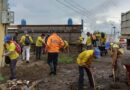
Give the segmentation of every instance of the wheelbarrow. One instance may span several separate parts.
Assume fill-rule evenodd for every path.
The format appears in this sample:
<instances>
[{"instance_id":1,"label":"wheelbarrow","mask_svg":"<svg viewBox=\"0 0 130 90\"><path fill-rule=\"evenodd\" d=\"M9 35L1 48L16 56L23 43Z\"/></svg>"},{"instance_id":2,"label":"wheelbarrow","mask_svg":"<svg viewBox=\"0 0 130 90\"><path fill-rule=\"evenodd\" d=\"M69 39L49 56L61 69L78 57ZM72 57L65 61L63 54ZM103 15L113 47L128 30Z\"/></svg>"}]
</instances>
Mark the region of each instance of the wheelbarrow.
<instances>
[{"instance_id":1,"label":"wheelbarrow","mask_svg":"<svg viewBox=\"0 0 130 90\"><path fill-rule=\"evenodd\" d=\"M123 66L126 71L126 74L127 84L130 85L130 64L127 64L123 65Z\"/></svg>"}]
</instances>

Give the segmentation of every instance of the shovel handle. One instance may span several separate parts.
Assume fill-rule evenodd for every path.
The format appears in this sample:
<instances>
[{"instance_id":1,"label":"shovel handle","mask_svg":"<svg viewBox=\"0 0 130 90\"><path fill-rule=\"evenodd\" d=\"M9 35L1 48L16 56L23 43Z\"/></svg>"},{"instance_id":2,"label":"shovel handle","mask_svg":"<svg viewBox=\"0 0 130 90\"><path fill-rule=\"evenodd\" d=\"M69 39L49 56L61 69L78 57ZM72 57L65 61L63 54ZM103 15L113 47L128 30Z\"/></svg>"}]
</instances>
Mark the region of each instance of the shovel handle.
<instances>
[{"instance_id":1,"label":"shovel handle","mask_svg":"<svg viewBox=\"0 0 130 90\"><path fill-rule=\"evenodd\" d=\"M113 67L112 71L113 75L113 80L115 83L116 79L115 81L116 78L115 73L115 69Z\"/></svg>"}]
</instances>

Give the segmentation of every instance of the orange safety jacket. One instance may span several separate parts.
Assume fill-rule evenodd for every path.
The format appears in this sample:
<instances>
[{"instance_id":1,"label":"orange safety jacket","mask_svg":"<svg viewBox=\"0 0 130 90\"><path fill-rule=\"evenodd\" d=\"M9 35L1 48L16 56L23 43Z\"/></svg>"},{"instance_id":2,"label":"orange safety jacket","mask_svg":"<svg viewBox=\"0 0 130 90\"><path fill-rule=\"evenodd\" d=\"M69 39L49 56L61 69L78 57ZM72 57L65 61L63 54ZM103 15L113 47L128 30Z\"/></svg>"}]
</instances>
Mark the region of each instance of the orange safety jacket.
<instances>
[{"instance_id":1,"label":"orange safety jacket","mask_svg":"<svg viewBox=\"0 0 130 90\"><path fill-rule=\"evenodd\" d=\"M46 48L47 48L47 52L54 53L56 52L57 54L60 50L60 47L61 49L64 45L64 43L62 39L55 33L53 33L50 37L49 35L49 39L48 37Z\"/></svg>"}]
</instances>

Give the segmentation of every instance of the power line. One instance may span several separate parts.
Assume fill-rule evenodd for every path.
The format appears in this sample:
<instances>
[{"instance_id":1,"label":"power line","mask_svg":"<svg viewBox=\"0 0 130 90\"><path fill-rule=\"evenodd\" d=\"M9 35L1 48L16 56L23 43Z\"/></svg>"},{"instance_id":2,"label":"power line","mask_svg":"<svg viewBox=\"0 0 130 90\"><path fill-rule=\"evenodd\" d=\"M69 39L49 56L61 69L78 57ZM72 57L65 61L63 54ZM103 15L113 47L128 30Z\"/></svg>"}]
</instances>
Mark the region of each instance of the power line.
<instances>
[{"instance_id":1,"label":"power line","mask_svg":"<svg viewBox=\"0 0 130 90\"><path fill-rule=\"evenodd\" d=\"M87 15L84 11L83 13L83 10L77 7L74 7L76 6L66 1L65 2L73 8L74 8L79 11L82 15L90 17L88 14L87 12Z\"/></svg>"},{"instance_id":2,"label":"power line","mask_svg":"<svg viewBox=\"0 0 130 90\"><path fill-rule=\"evenodd\" d=\"M73 5L72 2L68 2L64 0L68 5L74 8L79 9L77 10L81 13L80 14L82 13L85 18L87 18L87 21L90 21L87 23L92 23L92 21L95 21L94 17L89 11L84 8L83 8L79 5L76 3L76 6L73 1ZM77 5L78 5L78 6L77 7ZM79 6L80 6L80 7L79 8Z\"/></svg>"},{"instance_id":3,"label":"power line","mask_svg":"<svg viewBox=\"0 0 130 90\"><path fill-rule=\"evenodd\" d=\"M67 4L66 5L70 7L70 8L74 10L75 8L75 11L79 13L83 15L81 16L88 16L86 18L90 19L88 20L91 21L95 21L96 18L95 18L94 14L91 14L90 11L87 10L83 7L77 3L73 1L73 5L71 0L71 2L69 2L64 0ZM107 2L107 5L110 1L111 3L111 0L107 1L106 1L102 3L99 7L104 7L105 8ZM63 5L63 2L62 3ZM64 4L65 4L65 3L64 2ZM75 5L74 6L74 4L75 4ZM105 5L104 6L104 4L105 4ZM77 11L77 10L78 10L79 11ZM96 11L97 11L97 10L96 9Z\"/></svg>"},{"instance_id":4,"label":"power line","mask_svg":"<svg viewBox=\"0 0 130 90\"><path fill-rule=\"evenodd\" d=\"M88 19L86 20L90 22L91 20L90 19L91 17L88 13L84 12L85 11L81 9L72 4L68 2L66 2L67 4L79 11L80 14L84 17L86 18L84 19Z\"/></svg>"},{"instance_id":5,"label":"power line","mask_svg":"<svg viewBox=\"0 0 130 90\"><path fill-rule=\"evenodd\" d=\"M75 7L78 7L83 10L82 11L86 12L88 14L93 17L94 16L94 12L96 16L95 10L97 12L97 11L101 11L101 7L103 10L107 10L105 9L108 5L111 5L114 6L114 5L112 5L113 4L113 0L106 0L97 7L95 7L93 10L88 10L86 8L82 7L80 4L76 3L74 0L71 0L71 2L68 2L68 3L72 3L74 5L75 4ZM66 1L67 2L67 0ZM100 9L100 10L99 9ZM93 11L94 10L94 11ZM92 11L93 11L93 12Z\"/></svg>"},{"instance_id":6,"label":"power line","mask_svg":"<svg viewBox=\"0 0 130 90\"><path fill-rule=\"evenodd\" d=\"M83 7L79 4L72 0L70 1L72 2L68 2L67 0L63 0L69 4L73 5L75 7L80 9L78 10L80 10L85 13L91 16L92 15L90 11L89 11L85 8Z\"/></svg>"},{"instance_id":7,"label":"power line","mask_svg":"<svg viewBox=\"0 0 130 90\"><path fill-rule=\"evenodd\" d=\"M91 12L85 8L81 6L81 5L77 3L73 0L71 0L71 2L63 0L62 2L58 0L55 1L57 1L61 4L70 9L82 16L85 17L86 22L87 21L89 21L89 25L91 25L91 27L96 28L96 26L94 26L95 21L94 23L95 20L96 22L97 17L95 17L97 13L99 13L101 11L106 11L106 8L108 8L108 6L112 5L110 6L114 6L112 0L109 0L105 1L99 5L99 6L94 8L94 9L91 10Z\"/></svg>"},{"instance_id":8,"label":"power line","mask_svg":"<svg viewBox=\"0 0 130 90\"><path fill-rule=\"evenodd\" d=\"M78 10L80 10L80 12L84 13L89 18L89 23L91 23L92 22L93 23L93 21L95 21L97 19L97 17L95 17L96 16L96 13L95 12L94 13L87 10L87 9L81 6L81 5L72 0L71 0L71 2L68 2L66 1L70 6L73 6L74 8L77 8L78 7ZM106 1L105 1L106 4ZM99 9L98 12L99 12ZM110 2L110 0L109 1ZM73 2L72 1L73 1ZM107 2L108 2L108 1ZM104 2L103 2L104 3ZM103 5L103 4L102 5ZM105 6L105 5L104 5ZM105 7L104 7L105 8ZM97 11L97 10L96 10Z\"/></svg>"},{"instance_id":9,"label":"power line","mask_svg":"<svg viewBox=\"0 0 130 90\"><path fill-rule=\"evenodd\" d=\"M88 17L85 18L88 18L89 22L89 23L95 20L94 18L95 18L93 14L91 13L93 12L91 12L85 8L83 7L79 4L72 0L70 1L72 2L69 2L66 0L66 4L67 3L71 6L75 7L73 8L78 8L78 9L80 12L86 14L84 15ZM64 0L64 1L65 1L65 0Z\"/></svg>"},{"instance_id":10,"label":"power line","mask_svg":"<svg viewBox=\"0 0 130 90\"><path fill-rule=\"evenodd\" d=\"M84 16L85 15L80 13L82 12L80 12L74 8L58 0L56 0L57 2L68 8L72 10L80 15ZM87 20L87 18L84 19Z\"/></svg>"}]
</instances>

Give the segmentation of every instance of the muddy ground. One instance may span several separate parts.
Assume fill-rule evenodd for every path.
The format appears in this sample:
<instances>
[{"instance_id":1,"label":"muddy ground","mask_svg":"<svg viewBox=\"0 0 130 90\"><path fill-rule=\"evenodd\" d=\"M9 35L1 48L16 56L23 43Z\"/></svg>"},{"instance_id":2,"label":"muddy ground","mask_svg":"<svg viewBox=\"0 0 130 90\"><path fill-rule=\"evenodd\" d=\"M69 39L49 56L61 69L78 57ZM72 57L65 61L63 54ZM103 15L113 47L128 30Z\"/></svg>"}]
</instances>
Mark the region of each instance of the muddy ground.
<instances>
[{"instance_id":1,"label":"muddy ground","mask_svg":"<svg viewBox=\"0 0 130 90\"><path fill-rule=\"evenodd\" d=\"M49 68L46 62L46 56L42 58L44 59L42 60L35 60L33 56L31 58L31 62L28 64L25 63L25 61L22 61L20 60L17 65L17 77L18 79L29 80L42 80L42 82L40 82L38 86L38 90L77 90L78 80L78 66L74 63L67 64L63 63L59 63L58 68L58 72L56 76L49 76ZM93 61L92 68L93 66L92 71L94 77L97 90L130 90L129 86L126 83L126 79L125 72L122 68L122 75L119 82L115 84L113 82L112 78L109 77L110 74L112 74L111 67L111 58L108 56L104 56L99 59L96 59ZM4 76L5 80L2 82L0 83L4 83L4 82L9 79L9 69L7 65L6 67L2 68L2 75ZM87 73L85 76L85 90L91 90L89 87L88 79L87 78ZM124 56L125 57L128 55Z\"/></svg>"}]
</instances>

